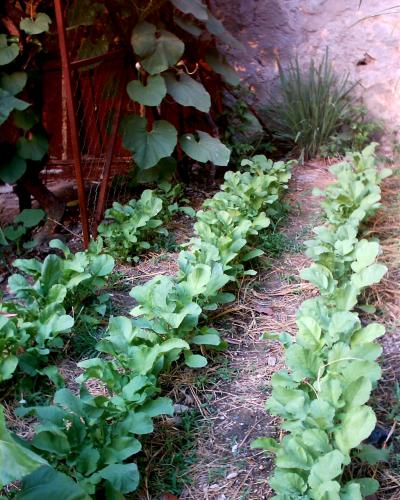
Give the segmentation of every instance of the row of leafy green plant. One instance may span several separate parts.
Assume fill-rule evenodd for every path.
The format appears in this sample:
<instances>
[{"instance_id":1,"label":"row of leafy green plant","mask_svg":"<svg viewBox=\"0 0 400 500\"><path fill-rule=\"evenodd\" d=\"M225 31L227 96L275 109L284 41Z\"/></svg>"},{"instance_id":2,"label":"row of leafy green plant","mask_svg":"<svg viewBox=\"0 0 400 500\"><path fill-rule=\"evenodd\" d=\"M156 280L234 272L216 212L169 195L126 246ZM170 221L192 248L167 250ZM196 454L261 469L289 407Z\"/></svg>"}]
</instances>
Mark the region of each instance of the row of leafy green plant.
<instances>
[{"instance_id":1,"label":"row of leafy green plant","mask_svg":"<svg viewBox=\"0 0 400 500\"><path fill-rule=\"evenodd\" d=\"M133 199L124 205L114 202L112 207L105 211L105 220L98 228L98 233L104 244L107 253L120 260L137 262L140 254L151 247L151 243L156 243L158 239L168 237L168 230L163 226L179 211L191 216L196 215L192 207L179 205L183 202L188 202L183 197L183 190L181 184L172 185L166 182L161 182L156 190L146 189L138 200Z\"/></svg>"},{"instance_id":2,"label":"row of leafy green plant","mask_svg":"<svg viewBox=\"0 0 400 500\"><path fill-rule=\"evenodd\" d=\"M250 160L244 160L242 166L249 169L245 172L227 172L220 192L204 203L203 209L198 212L194 236L178 257L179 271L175 277L159 276L130 291L137 304L131 312L133 319L121 316L111 318L106 336L97 344L98 356L78 363L83 373L78 377L79 395L66 388L58 389L50 406L19 407L16 412L19 417L29 415L39 420L32 442L23 441L6 429L4 417L0 417L0 456L4 458L0 472L0 487L22 479L16 498L35 498L54 491L68 499L85 498L102 493L108 498L122 498L139 486L139 472L133 457L141 450L140 436L153 432L153 417L173 413L172 400L160 396L159 375L182 357L187 367L204 367L208 361L204 355L206 348L222 348L224 344L216 330L207 326L207 313L235 299L235 294L225 290L243 276L256 273L244 264L262 253L256 246L259 232L267 228L270 222L268 215L283 192L290 177L290 163L273 162L260 155ZM20 277L15 279L17 288L20 280L24 298L42 294L42 282L54 299L47 307L56 307L68 290L62 287L56 274L49 267L55 256L48 256L49 264L33 262L30 271L42 275L46 270L46 280L37 278L38 287L29 287ZM103 274L109 271L110 257L99 254L104 259ZM66 329L72 327L71 319L63 315ZM89 390L94 379L97 390L94 394ZM87 252L78 258L87 258Z\"/></svg>"},{"instance_id":3,"label":"row of leafy green plant","mask_svg":"<svg viewBox=\"0 0 400 500\"><path fill-rule=\"evenodd\" d=\"M381 375L381 370L376 360L383 350L375 340L384 334L385 327L378 323L363 324L355 310L364 289L380 281L388 269L377 261L380 251L379 243L362 238L363 223L380 205L380 181L391 173L389 169L378 170L375 165L374 150L376 144L372 144L359 153L351 153L344 162L330 168L337 181L326 188L322 203L327 223L314 229L316 237L306 243L306 254L315 262L301 273L301 277L317 287L321 294L302 303L297 315L298 332L295 340L287 334L280 335L285 347L285 360L288 368L279 371L272 376L272 394L266 405L268 412L283 419L282 428L286 434L280 442L270 438L258 438L252 445L276 454L276 467L270 483L276 493L275 499L358 500L374 493L380 487L375 479L354 477L350 470L352 458L370 455L372 445L364 442L370 436L376 425L376 417L371 407L366 404Z\"/></svg>"}]
</instances>

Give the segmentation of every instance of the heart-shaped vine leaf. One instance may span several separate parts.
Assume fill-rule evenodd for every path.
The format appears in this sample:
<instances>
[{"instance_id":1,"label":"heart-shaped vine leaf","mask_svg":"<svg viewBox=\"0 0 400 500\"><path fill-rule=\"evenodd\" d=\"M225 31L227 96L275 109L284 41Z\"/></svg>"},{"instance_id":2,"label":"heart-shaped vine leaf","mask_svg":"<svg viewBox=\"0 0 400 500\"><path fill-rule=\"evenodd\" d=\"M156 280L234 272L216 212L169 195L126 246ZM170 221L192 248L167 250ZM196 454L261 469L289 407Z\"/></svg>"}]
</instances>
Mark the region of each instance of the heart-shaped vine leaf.
<instances>
[{"instance_id":1,"label":"heart-shaped vine leaf","mask_svg":"<svg viewBox=\"0 0 400 500\"><path fill-rule=\"evenodd\" d=\"M209 161L218 166L225 166L228 164L230 156L230 150L225 145L220 142L220 140L211 136L207 133L202 131L197 131L198 141L193 134L184 134L180 139L180 144L184 152L193 159L200 162L205 163Z\"/></svg>"},{"instance_id":2,"label":"heart-shaped vine leaf","mask_svg":"<svg viewBox=\"0 0 400 500\"><path fill-rule=\"evenodd\" d=\"M27 165L25 160L18 155L14 155L12 159L8 163L0 165L0 178L3 182L11 184L15 182L25 173Z\"/></svg>"},{"instance_id":3,"label":"heart-shaped vine leaf","mask_svg":"<svg viewBox=\"0 0 400 500\"><path fill-rule=\"evenodd\" d=\"M26 18L21 20L20 25L20 29L24 31L30 35L37 35L48 31L50 25L52 21L48 15L44 13L39 13L36 15L36 19Z\"/></svg>"},{"instance_id":4,"label":"heart-shaped vine leaf","mask_svg":"<svg viewBox=\"0 0 400 500\"><path fill-rule=\"evenodd\" d=\"M48 141L44 135L38 134L33 134L28 138L24 137L20 137L17 141L16 145L18 154L23 158L31 160L38 161L42 160L48 150Z\"/></svg>"},{"instance_id":5,"label":"heart-shaped vine leaf","mask_svg":"<svg viewBox=\"0 0 400 500\"><path fill-rule=\"evenodd\" d=\"M183 42L173 34L163 29L157 30L156 26L147 22L141 22L136 25L132 33L131 42L134 51L138 56L142 58L141 62L145 70L149 73L153 75L161 72L176 64L183 54L185 46Z\"/></svg>"},{"instance_id":6,"label":"heart-shaped vine leaf","mask_svg":"<svg viewBox=\"0 0 400 500\"><path fill-rule=\"evenodd\" d=\"M148 76L146 85L144 85L138 80L134 80L128 83L127 88L127 93L132 100L137 102L146 106L157 106L161 103L167 92L167 88L164 79L160 75Z\"/></svg>"},{"instance_id":7,"label":"heart-shaped vine leaf","mask_svg":"<svg viewBox=\"0 0 400 500\"><path fill-rule=\"evenodd\" d=\"M31 107L27 109L22 111L15 110L13 114L13 120L16 127L20 128L26 131L30 130L35 124L39 122L39 116Z\"/></svg>"},{"instance_id":8,"label":"heart-shaped vine leaf","mask_svg":"<svg viewBox=\"0 0 400 500\"><path fill-rule=\"evenodd\" d=\"M18 93L22 91L26 84L27 80L27 76L26 72L20 71L22 72L15 72L11 74L2 74L0 81L0 87L6 91L13 96L17 95Z\"/></svg>"},{"instance_id":9,"label":"heart-shaped vine leaf","mask_svg":"<svg viewBox=\"0 0 400 500\"><path fill-rule=\"evenodd\" d=\"M155 121L151 131L147 131L147 119L134 115L126 119L123 137L123 144L128 150L132 151L134 159L139 167L145 169L153 167L163 158L171 155L177 143L177 132L174 126L164 120Z\"/></svg>"},{"instance_id":10,"label":"heart-shaped vine leaf","mask_svg":"<svg viewBox=\"0 0 400 500\"><path fill-rule=\"evenodd\" d=\"M19 52L19 48L18 44L14 41L9 42L8 36L4 34L0 34L0 65L4 65L8 64L14 60L18 56Z\"/></svg>"},{"instance_id":11,"label":"heart-shaped vine leaf","mask_svg":"<svg viewBox=\"0 0 400 500\"><path fill-rule=\"evenodd\" d=\"M171 73L164 74L168 94L172 96L175 101L183 106L192 106L203 112L209 112L211 104L210 96L204 86L185 73L176 76Z\"/></svg>"},{"instance_id":12,"label":"heart-shaped vine leaf","mask_svg":"<svg viewBox=\"0 0 400 500\"><path fill-rule=\"evenodd\" d=\"M200 0L170 0L171 2L177 9L186 14L190 14L199 20L204 21L208 20L208 14L206 5Z\"/></svg>"},{"instance_id":13,"label":"heart-shaped vine leaf","mask_svg":"<svg viewBox=\"0 0 400 500\"><path fill-rule=\"evenodd\" d=\"M8 92L0 88L0 125L4 123L8 118L10 114L13 110L19 110L21 111L26 109L30 104L24 101L13 96Z\"/></svg>"},{"instance_id":14,"label":"heart-shaped vine leaf","mask_svg":"<svg viewBox=\"0 0 400 500\"><path fill-rule=\"evenodd\" d=\"M233 35L226 30L221 21L216 18L208 11L208 19L205 23L207 30L215 36L224 43L236 49L240 50L244 50L245 48Z\"/></svg>"},{"instance_id":15,"label":"heart-shaped vine leaf","mask_svg":"<svg viewBox=\"0 0 400 500\"><path fill-rule=\"evenodd\" d=\"M240 82L240 78L232 67L227 63L226 59L222 56L215 50L211 50L207 52L205 59L207 63L215 72L219 74L226 83L233 86L237 86Z\"/></svg>"}]
</instances>

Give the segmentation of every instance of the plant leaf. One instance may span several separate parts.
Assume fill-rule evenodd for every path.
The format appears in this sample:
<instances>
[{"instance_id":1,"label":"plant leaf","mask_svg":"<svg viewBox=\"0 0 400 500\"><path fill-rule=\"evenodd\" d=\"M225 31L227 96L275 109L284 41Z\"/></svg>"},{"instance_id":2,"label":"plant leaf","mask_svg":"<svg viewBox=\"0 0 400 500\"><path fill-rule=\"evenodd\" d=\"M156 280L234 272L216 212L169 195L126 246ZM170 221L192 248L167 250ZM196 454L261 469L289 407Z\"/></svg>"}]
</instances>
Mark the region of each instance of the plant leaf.
<instances>
[{"instance_id":1,"label":"plant leaf","mask_svg":"<svg viewBox=\"0 0 400 500\"><path fill-rule=\"evenodd\" d=\"M164 120L155 121L150 132L146 131L147 122L146 118L143 118L136 115L131 115L126 122L123 137L123 146L133 152L133 156L139 168L145 169L153 167L163 158L168 157L172 154L177 142L177 132L174 126Z\"/></svg>"},{"instance_id":2,"label":"plant leaf","mask_svg":"<svg viewBox=\"0 0 400 500\"><path fill-rule=\"evenodd\" d=\"M203 85L185 73L178 74L177 76L171 73L166 73L164 77L166 84L168 94L172 96L176 102L184 106L192 106L201 111L207 113L209 112L211 105L211 99L209 94Z\"/></svg>"},{"instance_id":3,"label":"plant leaf","mask_svg":"<svg viewBox=\"0 0 400 500\"><path fill-rule=\"evenodd\" d=\"M142 58L141 62L145 70L152 75L154 75L166 70L170 67L176 64L183 54L185 47L183 42L173 34L163 29L158 30L154 24L144 21L137 24L133 30L131 40L132 47L135 53Z\"/></svg>"},{"instance_id":4,"label":"plant leaf","mask_svg":"<svg viewBox=\"0 0 400 500\"><path fill-rule=\"evenodd\" d=\"M198 141L193 134L185 134L180 138L179 142L184 152L193 159L200 162L205 163L209 161L218 166L226 166L229 162L230 154L230 150L216 138L212 137L208 133L201 131L197 131Z\"/></svg>"},{"instance_id":5,"label":"plant leaf","mask_svg":"<svg viewBox=\"0 0 400 500\"><path fill-rule=\"evenodd\" d=\"M47 14L43 13L37 13L36 17L34 20L30 18L25 18L21 20L20 25L20 29L24 31L30 35L35 35L40 34L49 30L49 27L52 22L50 18Z\"/></svg>"},{"instance_id":6,"label":"plant leaf","mask_svg":"<svg viewBox=\"0 0 400 500\"><path fill-rule=\"evenodd\" d=\"M146 106L157 106L161 103L167 92L167 88L163 77L159 75L154 75L147 78L146 86L144 85L138 80L133 80L127 84L127 93L132 100L140 103Z\"/></svg>"}]
</instances>

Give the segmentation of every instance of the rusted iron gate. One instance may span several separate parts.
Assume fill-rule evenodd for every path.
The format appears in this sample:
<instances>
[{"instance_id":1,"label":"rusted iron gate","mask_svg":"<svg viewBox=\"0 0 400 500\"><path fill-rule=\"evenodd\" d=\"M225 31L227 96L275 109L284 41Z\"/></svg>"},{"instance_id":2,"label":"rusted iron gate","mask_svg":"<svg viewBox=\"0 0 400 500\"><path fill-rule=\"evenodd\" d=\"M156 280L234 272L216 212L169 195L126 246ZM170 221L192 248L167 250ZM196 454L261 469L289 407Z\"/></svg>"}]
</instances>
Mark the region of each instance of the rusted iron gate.
<instances>
[{"instance_id":1,"label":"rusted iron gate","mask_svg":"<svg viewBox=\"0 0 400 500\"><path fill-rule=\"evenodd\" d=\"M67 135L63 149L63 156L67 150L72 156L77 188L84 246L87 247L91 235L95 237L97 233L97 226L103 217L111 175L112 164L118 138L118 131L124 99L127 74L127 51L122 48L103 54L81 59L74 58L71 34L67 32L66 19L62 0L54 0L62 73L62 99L66 106L66 113L68 120ZM101 71L101 64L107 62L105 69L106 74L96 78ZM105 96L105 90L111 80L112 88Z\"/></svg>"}]
</instances>

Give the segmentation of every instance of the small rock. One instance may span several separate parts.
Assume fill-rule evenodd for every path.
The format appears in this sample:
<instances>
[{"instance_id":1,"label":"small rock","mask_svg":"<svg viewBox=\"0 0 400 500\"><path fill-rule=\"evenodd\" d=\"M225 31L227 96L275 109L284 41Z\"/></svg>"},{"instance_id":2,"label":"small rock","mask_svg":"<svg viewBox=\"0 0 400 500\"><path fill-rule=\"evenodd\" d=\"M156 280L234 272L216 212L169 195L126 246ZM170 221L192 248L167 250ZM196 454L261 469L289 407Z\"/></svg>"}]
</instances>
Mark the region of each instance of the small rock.
<instances>
[{"instance_id":1,"label":"small rock","mask_svg":"<svg viewBox=\"0 0 400 500\"><path fill-rule=\"evenodd\" d=\"M273 356L271 356L267 358L267 362L269 366L274 366L276 365L276 361L277 361L275 357Z\"/></svg>"},{"instance_id":2,"label":"small rock","mask_svg":"<svg viewBox=\"0 0 400 500\"><path fill-rule=\"evenodd\" d=\"M214 490L214 489L218 489L219 487L220 486L216 483L215 483L211 485L210 485L209 489Z\"/></svg>"},{"instance_id":3,"label":"small rock","mask_svg":"<svg viewBox=\"0 0 400 500\"><path fill-rule=\"evenodd\" d=\"M238 448L238 444L234 444L231 449L232 453L236 453L236 452Z\"/></svg>"},{"instance_id":4,"label":"small rock","mask_svg":"<svg viewBox=\"0 0 400 500\"><path fill-rule=\"evenodd\" d=\"M227 481L228 480L230 480L235 478L239 475L238 474L237 472L232 472L230 473L226 476Z\"/></svg>"},{"instance_id":5,"label":"small rock","mask_svg":"<svg viewBox=\"0 0 400 500\"><path fill-rule=\"evenodd\" d=\"M222 494L218 496L217 499L218 500L227 500L227 498L225 494Z\"/></svg>"},{"instance_id":6,"label":"small rock","mask_svg":"<svg viewBox=\"0 0 400 500\"><path fill-rule=\"evenodd\" d=\"M178 415L189 411L191 409L187 406L182 404L174 404L174 413Z\"/></svg>"}]
</instances>

